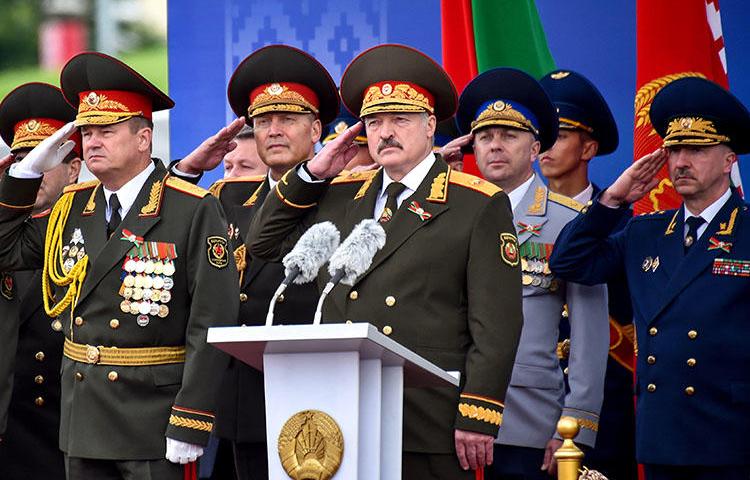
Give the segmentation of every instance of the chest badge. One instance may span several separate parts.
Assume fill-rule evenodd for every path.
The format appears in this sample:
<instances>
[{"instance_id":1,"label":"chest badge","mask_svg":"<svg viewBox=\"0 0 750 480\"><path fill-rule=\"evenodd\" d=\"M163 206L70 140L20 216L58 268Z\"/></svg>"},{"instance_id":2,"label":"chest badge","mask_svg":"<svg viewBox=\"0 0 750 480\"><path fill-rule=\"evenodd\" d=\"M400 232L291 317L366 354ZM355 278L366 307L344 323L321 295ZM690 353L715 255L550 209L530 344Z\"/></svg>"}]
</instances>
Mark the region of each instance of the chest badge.
<instances>
[{"instance_id":1,"label":"chest badge","mask_svg":"<svg viewBox=\"0 0 750 480\"><path fill-rule=\"evenodd\" d=\"M412 201L408 207L408 211L418 216L421 219L419 220L426 221L433 215L426 211L420 206L418 202Z\"/></svg>"},{"instance_id":2,"label":"chest badge","mask_svg":"<svg viewBox=\"0 0 750 480\"><path fill-rule=\"evenodd\" d=\"M730 242L721 241L714 237L709 237L709 245L707 249L708 251L717 250L721 250L727 253L730 253L732 245L732 243Z\"/></svg>"},{"instance_id":3,"label":"chest badge","mask_svg":"<svg viewBox=\"0 0 750 480\"><path fill-rule=\"evenodd\" d=\"M641 267L644 272L649 272L647 271L655 272L657 268L658 268L660 264L660 260L658 256L654 258L646 256L643 261Z\"/></svg>"}]
</instances>

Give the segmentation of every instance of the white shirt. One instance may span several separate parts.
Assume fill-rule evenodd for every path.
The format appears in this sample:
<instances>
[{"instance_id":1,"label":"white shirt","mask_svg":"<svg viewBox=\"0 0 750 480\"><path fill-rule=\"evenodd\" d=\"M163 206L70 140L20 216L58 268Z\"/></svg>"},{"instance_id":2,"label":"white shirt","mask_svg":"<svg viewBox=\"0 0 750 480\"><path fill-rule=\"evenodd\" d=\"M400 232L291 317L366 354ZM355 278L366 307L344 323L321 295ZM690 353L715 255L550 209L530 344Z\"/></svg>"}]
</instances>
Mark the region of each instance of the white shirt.
<instances>
[{"instance_id":1,"label":"white shirt","mask_svg":"<svg viewBox=\"0 0 750 480\"><path fill-rule=\"evenodd\" d=\"M731 189L727 189L725 193L714 202L703 210L700 214L693 214L685 205L685 220L686 220L690 217L702 217L705 221L697 230L697 236L696 240L698 240L706 230L708 226L716 215L728 200L731 195ZM684 222L684 227L683 238L687 237L688 228L687 221Z\"/></svg>"},{"instance_id":2,"label":"white shirt","mask_svg":"<svg viewBox=\"0 0 750 480\"><path fill-rule=\"evenodd\" d=\"M274 180L271 176L271 174L270 169L267 174L267 178L269 183L270 189L271 191L275 189L275 188L278 183L278 181Z\"/></svg>"},{"instance_id":3,"label":"white shirt","mask_svg":"<svg viewBox=\"0 0 750 480\"><path fill-rule=\"evenodd\" d=\"M103 188L107 207L106 208L105 217L108 222L111 217L111 213L109 203L110 196L114 193L116 193L121 206L120 211L120 218L124 219L132 206L138 194L143 187L146 181L155 168L154 162L150 161L145 169L126 183L118 191L111 191L104 187Z\"/></svg>"},{"instance_id":4,"label":"white shirt","mask_svg":"<svg viewBox=\"0 0 750 480\"><path fill-rule=\"evenodd\" d=\"M590 182L587 187L582 191L578 194L571 198L576 201L580 203L585 204L592 199L593 193L593 186Z\"/></svg>"},{"instance_id":5,"label":"white shirt","mask_svg":"<svg viewBox=\"0 0 750 480\"><path fill-rule=\"evenodd\" d=\"M511 208L514 212L521 200L527 192L529 188L535 177L535 174L532 174L526 181L512 191L508 193L508 196L511 204Z\"/></svg>"},{"instance_id":6,"label":"white shirt","mask_svg":"<svg viewBox=\"0 0 750 480\"><path fill-rule=\"evenodd\" d=\"M406 187L403 191L397 198L397 207L399 207L404 200L413 194L425 178L434 164L436 159L435 155L432 152L401 179L400 183ZM385 206L387 198L385 190L394 180L390 178L384 169L383 174L383 180L381 188L375 204L373 215L374 220L378 220Z\"/></svg>"}]
</instances>

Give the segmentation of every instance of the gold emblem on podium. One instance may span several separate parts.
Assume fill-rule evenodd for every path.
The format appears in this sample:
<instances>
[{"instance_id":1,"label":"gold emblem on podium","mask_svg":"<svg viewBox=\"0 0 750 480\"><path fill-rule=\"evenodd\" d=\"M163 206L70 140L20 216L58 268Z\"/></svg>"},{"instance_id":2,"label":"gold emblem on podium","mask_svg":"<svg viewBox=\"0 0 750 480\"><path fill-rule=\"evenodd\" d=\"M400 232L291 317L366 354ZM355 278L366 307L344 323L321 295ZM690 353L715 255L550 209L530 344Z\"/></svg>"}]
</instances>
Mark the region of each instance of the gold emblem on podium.
<instances>
[{"instance_id":1,"label":"gold emblem on podium","mask_svg":"<svg viewBox=\"0 0 750 480\"><path fill-rule=\"evenodd\" d=\"M305 410L295 414L286 421L279 434L278 445L279 456L283 467L288 475L295 480L328 480L336 473L342 461L344 445L343 436L340 428L334 419L326 413L316 410Z\"/></svg>"}]
</instances>

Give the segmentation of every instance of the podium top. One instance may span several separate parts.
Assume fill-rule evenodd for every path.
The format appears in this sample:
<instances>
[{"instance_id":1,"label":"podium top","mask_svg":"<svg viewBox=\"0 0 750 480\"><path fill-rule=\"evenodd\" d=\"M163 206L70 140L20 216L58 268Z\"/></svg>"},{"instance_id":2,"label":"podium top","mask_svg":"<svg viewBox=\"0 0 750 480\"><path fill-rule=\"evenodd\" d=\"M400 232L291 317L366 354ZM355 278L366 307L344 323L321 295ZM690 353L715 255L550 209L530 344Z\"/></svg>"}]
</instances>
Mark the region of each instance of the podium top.
<instances>
[{"instance_id":1,"label":"podium top","mask_svg":"<svg viewBox=\"0 0 750 480\"><path fill-rule=\"evenodd\" d=\"M383 366L404 366L404 387L458 387L458 379L380 332L370 323L353 323L349 324L337 323L338 324L214 327L208 330L207 342L258 370L263 371L263 354L325 353L340 352L359 352L360 359L381 359Z\"/></svg>"}]
</instances>

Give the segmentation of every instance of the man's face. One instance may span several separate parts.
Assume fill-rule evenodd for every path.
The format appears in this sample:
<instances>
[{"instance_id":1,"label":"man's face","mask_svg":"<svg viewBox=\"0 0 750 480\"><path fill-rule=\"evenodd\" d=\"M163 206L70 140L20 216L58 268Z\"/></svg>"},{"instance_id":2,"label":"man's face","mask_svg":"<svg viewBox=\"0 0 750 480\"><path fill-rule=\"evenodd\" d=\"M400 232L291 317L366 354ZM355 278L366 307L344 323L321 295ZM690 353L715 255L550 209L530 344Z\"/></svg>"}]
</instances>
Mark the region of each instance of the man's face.
<instances>
[{"instance_id":1,"label":"man's face","mask_svg":"<svg viewBox=\"0 0 750 480\"><path fill-rule=\"evenodd\" d=\"M514 188L524 182L532 172L532 164L538 154L540 144L530 132L505 127L493 126L479 130L474 136L473 146L477 165L484 178L491 182L504 184L510 188Z\"/></svg>"},{"instance_id":2,"label":"man's face","mask_svg":"<svg viewBox=\"0 0 750 480\"><path fill-rule=\"evenodd\" d=\"M234 139L237 144L236 148L227 154L224 158L224 178L260 175L265 175L268 169L266 165L261 160L256 145L255 139L251 137Z\"/></svg>"},{"instance_id":3,"label":"man's face","mask_svg":"<svg viewBox=\"0 0 750 480\"><path fill-rule=\"evenodd\" d=\"M133 119L113 125L91 126L83 126L81 130L84 159L89 171L101 180L105 178L128 178L131 172L142 167L136 160L146 153L150 151L151 141L151 128L142 128L135 132L131 131L130 123Z\"/></svg>"},{"instance_id":4,"label":"man's face","mask_svg":"<svg viewBox=\"0 0 750 480\"><path fill-rule=\"evenodd\" d=\"M64 187L76 182L80 169L80 158L75 158L67 162L65 162L50 170L44 173L42 182L38 191L34 206L34 211L39 212L50 208L63 191ZM15 161L18 162L25 158L29 151L18 152L14 155Z\"/></svg>"},{"instance_id":5,"label":"man's face","mask_svg":"<svg viewBox=\"0 0 750 480\"><path fill-rule=\"evenodd\" d=\"M713 146L677 146L668 148L668 165L670 177L676 191L682 196L688 198L699 196L716 188L726 181L728 175L731 171L732 163L736 160L736 156L726 145L715 145Z\"/></svg>"},{"instance_id":6,"label":"man's face","mask_svg":"<svg viewBox=\"0 0 750 480\"><path fill-rule=\"evenodd\" d=\"M543 175L549 179L554 179L562 177L566 174L576 169L582 161L589 161L592 157L589 152L594 146L590 144L595 141L587 137L581 131L561 128L558 134L557 140L553 146L548 150L540 155L539 165Z\"/></svg>"},{"instance_id":7,"label":"man's face","mask_svg":"<svg viewBox=\"0 0 750 480\"><path fill-rule=\"evenodd\" d=\"M400 168L408 168L417 164L423 160L431 150L436 121L434 116L420 113L376 113L367 116L364 120L367 135L369 152L375 162L387 169L391 167Z\"/></svg>"},{"instance_id":8,"label":"man's face","mask_svg":"<svg viewBox=\"0 0 750 480\"><path fill-rule=\"evenodd\" d=\"M303 114L274 112L260 115L253 118L253 125L258 154L263 162L273 170L285 171L290 169L299 163L312 157L315 143L320 139L321 127L320 121L311 114Z\"/></svg>"}]
</instances>

